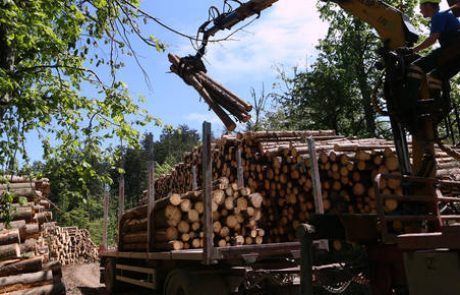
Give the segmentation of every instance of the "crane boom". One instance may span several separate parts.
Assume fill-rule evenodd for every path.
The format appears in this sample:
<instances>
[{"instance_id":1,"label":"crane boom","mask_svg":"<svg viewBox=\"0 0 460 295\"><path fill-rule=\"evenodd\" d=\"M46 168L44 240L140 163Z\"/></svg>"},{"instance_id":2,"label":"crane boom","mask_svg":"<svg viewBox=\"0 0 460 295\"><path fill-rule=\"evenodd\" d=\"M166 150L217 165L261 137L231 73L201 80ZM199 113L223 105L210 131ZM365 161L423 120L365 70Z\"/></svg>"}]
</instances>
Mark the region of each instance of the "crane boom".
<instances>
[{"instance_id":1,"label":"crane boom","mask_svg":"<svg viewBox=\"0 0 460 295\"><path fill-rule=\"evenodd\" d=\"M418 40L418 36L414 28L404 13L380 0L321 0L326 2L330 1L338 4L341 8L363 21L367 23L376 30L385 45L391 50L401 47L409 46ZM204 23L199 29L203 34L203 39L202 46L199 51L199 56L203 56L209 37L213 36L221 30L230 29L235 25L251 16L261 14L259 13L280 0L252 0L243 3L236 9L227 13L223 13L215 20L210 28L206 28L210 23L210 21Z\"/></svg>"},{"instance_id":2,"label":"crane boom","mask_svg":"<svg viewBox=\"0 0 460 295\"><path fill-rule=\"evenodd\" d=\"M254 15L260 15L260 12L266 9L279 0L252 0L241 4L239 7L232 11L223 13L213 21L208 21L202 24L199 29L198 32L203 34L201 47L199 49L196 56L197 58L201 58L205 54L205 50L208 43L209 38L213 36L218 32L222 30L231 29L235 25L240 22ZM207 28L211 23L213 23L211 27Z\"/></svg>"},{"instance_id":3,"label":"crane boom","mask_svg":"<svg viewBox=\"0 0 460 295\"><path fill-rule=\"evenodd\" d=\"M322 1L335 3L345 11L374 28L382 41L380 53L385 71L384 95L392 127L402 174L407 175L413 174L426 176L433 175L434 169L424 169L425 166L432 167L433 160L429 163L423 159L433 159L434 151L433 144L437 126L450 110L450 103L423 99L415 107L406 100L405 93L406 66L410 64L417 56L405 50L396 50L400 48L410 48L418 40L418 35L404 13L381 0L322 0ZM219 13L217 17L202 24L197 32L202 35L200 48L194 56L188 56L180 59L180 63L187 66L192 71L207 71L201 59L205 53L209 38L222 30L230 29L237 24L251 16L257 15L280 0L250 0L243 3L235 0L240 5L233 10ZM406 134L407 129L413 136L414 153L413 166L410 162ZM423 91L419 94L421 98L429 97L428 88L422 87ZM451 101L446 90L446 101ZM284 4L289 5L286 0Z\"/></svg>"},{"instance_id":4,"label":"crane boom","mask_svg":"<svg viewBox=\"0 0 460 295\"><path fill-rule=\"evenodd\" d=\"M213 36L216 33L221 30L230 29L236 24L254 15L258 15L262 11L270 6L280 0L252 0L242 4L236 9L230 12L222 14L221 17L216 20L213 27L209 28L206 32L209 36Z\"/></svg>"},{"instance_id":5,"label":"crane boom","mask_svg":"<svg viewBox=\"0 0 460 295\"><path fill-rule=\"evenodd\" d=\"M406 15L397 9L389 5L382 1L376 0L328 0L338 4L341 8L363 21L367 23L376 30L386 47L391 50L402 47L410 46L417 41L418 35Z\"/></svg>"}]
</instances>

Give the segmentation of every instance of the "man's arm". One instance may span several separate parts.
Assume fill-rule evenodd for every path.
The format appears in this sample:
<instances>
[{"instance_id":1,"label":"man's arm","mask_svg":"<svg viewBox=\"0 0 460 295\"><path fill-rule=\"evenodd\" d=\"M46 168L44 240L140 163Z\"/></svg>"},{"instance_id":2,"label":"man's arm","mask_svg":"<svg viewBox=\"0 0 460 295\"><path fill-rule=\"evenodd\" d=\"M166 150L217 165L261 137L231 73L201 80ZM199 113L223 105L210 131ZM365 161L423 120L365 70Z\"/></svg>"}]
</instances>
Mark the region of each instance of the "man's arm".
<instances>
[{"instance_id":1,"label":"man's arm","mask_svg":"<svg viewBox=\"0 0 460 295\"><path fill-rule=\"evenodd\" d=\"M414 52L418 52L431 46L439 39L440 33L431 33L429 37L426 39L420 44L413 48Z\"/></svg>"}]
</instances>

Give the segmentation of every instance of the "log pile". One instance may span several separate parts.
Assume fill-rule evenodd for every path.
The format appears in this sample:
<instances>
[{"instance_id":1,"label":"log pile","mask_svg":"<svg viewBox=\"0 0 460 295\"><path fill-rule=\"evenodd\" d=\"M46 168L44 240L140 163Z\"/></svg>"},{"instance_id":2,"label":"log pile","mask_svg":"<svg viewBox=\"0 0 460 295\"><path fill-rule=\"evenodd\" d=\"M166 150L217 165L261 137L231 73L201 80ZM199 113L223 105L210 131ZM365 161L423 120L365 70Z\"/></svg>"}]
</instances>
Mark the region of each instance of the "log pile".
<instances>
[{"instance_id":1,"label":"log pile","mask_svg":"<svg viewBox=\"0 0 460 295\"><path fill-rule=\"evenodd\" d=\"M170 68L172 72L176 73L178 75L188 84L195 88L196 90L204 100L220 119L229 131L233 131L236 127L235 122L230 118L229 114L233 116L240 122L248 122L251 117L249 113L252 109L251 105L242 100L237 96L212 79L207 75L204 66L200 61L185 58L181 59L177 56L172 54L168 55L169 60L172 64Z\"/></svg>"},{"instance_id":2,"label":"log pile","mask_svg":"<svg viewBox=\"0 0 460 295\"><path fill-rule=\"evenodd\" d=\"M47 179L36 180L25 177L11 176L1 178L0 195L12 194L13 202L10 207L8 215L0 214L0 294L62 294L66 292L61 280L61 264L50 261L48 246L41 235L46 225L52 218L52 214L50 210L50 204L46 198L49 191L49 183ZM5 219L9 214L10 221Z\"/></svg>"},{"instance_id":3,"label":"log pile","mask_svg":"<svg viewBox=\"0 0 460 295\"><path fill-rule=\"evenodd\" d=\"M265 232L261 227L262 209L263 200L261 194L253 193L246 187L239 188L236 183L230 184L227 178L221 178L213 183L212 200L214 244L220 247L238 245L263 244ZM156 201L154 209L153 226L153 233L152 237L155 242L154 248L159 251L189 249L194 248L202 248L204 243L203 224L204 204L201 190L187 192L183 194L172 194L165 198ZM120 240L119 249L126 251L145 251L147 243L147 206L145 205L127 211L123 216L120 223Z\"/></svg>"},{"instance_id":4,"label":"log pile","mask_svg":"<svg viewBox=\"0 0 460 295\"><path fill-rule=\"evenodd\" d=\"M98 254L97 247L91 239L88 230L84 229L80 229L77 227L59 227L54 224L50 224L43 233L43 237L47 239L49 245L51 258L57 261L63 265L66 265L80 263L93 263L98 261Z\"/></svg>"},{"instance_id":5,"label":"log pile","mask_svg":"<svg viewBox=\"0 0 460 295\"><path fill-rule=\"evenodd\" d=\"M297 142L302 142L307 137L311 136L317 141L332 140L336 139L340 141L343 137L335 135L335 131L325 130L327 131L277 132L273 132L265 134L259 133L253 133L239 134L238 136L226 135L212 145L213 171L213 178L217 179L222 176L228 178L230 182L236 182L237 178L237 164L236 153L238 149L241 149L241 154L245 183L252 183L252 187L253 191L258 191L254 185L254 170L262 171L267 165L269 160L277 156L278 149L287 147L291 145L293 147L297 146ZM193 175L196 174L196 183L199 187L201 183L201 147L196 147L191 152L184 154L184 161L176 165L171 173L155 180L155 193L157 198L164 198L171 192L182 193L193 190ZM141 201L145 203L145 194ZM304 147L307 144L301 143ZM307 152L304 148L303 152Z\"/></svg>"},{"instance_id":6,"label":"log pile","mask_svg":"<svg viewBox=\"0 0 460 295\"><path fill-rule=\"evenodd\" d=\"M318 131L251 132L234 135L225 135L212 146L213 168L213 180L224 176L231 183L236 182L238 173L238 160L237 153L241 154L241 170L245 185L251 192L258 192L263 199L259 225L265 232L264 243L290 241L295 240L295 228L302 222L306 222L315 211L315 205L313 197L313 181L311 173L311 155L316 155L321 184L323 208L326 213L356 213L371 214L376 213L376 195L373 184L374 177L380 173L399 174L399 164L392 141L372 138L368 139L351 139L338 136L332 131ZM201 184L201 148L197 147L185 156L183 163L178 164L170 174L156 180L155 187L156 198L165 198L172 193L184 194ZM458 180L460 175L460 164L437 147L436 152L438 178ZM381 183L382 194L403 195L399 180L394 179ZM388 214L402 214L404 210L396 200L385 200L384 209ZM315 140L316 150L311 154L306 142L306 137L311 137ZM410 230L395 222L394 226L397 232L406 232Z\"/></svg>"}]
</instances>

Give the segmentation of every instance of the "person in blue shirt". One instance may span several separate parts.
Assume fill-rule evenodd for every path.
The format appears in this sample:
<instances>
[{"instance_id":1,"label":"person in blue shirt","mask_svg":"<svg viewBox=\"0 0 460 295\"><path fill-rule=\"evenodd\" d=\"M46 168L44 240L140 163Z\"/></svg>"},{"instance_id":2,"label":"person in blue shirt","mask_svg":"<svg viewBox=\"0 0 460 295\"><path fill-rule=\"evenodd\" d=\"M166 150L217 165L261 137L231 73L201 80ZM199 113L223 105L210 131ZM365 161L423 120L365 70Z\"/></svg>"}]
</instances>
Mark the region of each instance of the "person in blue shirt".
<instances>
[{"instance_id":1,"label":"person in blue shirt","mask_svg":"<svg viewBox=\"0 0 460 295\"><path fill-rule=\"evenodd\" d=\"M457 68L454 71L441 67L441 60L446 53L446 49L460 41L460 21L449 11L440 11L439 4L442 0L420 0L420 13L426 18L431 18L430 35L421 43L413 48L414 53L430 47L439 41L440 47L433 50L425 56L416 60L409 66L407 76L407 94L411 97L417 99L422 81L426 78L430 92L430 98L438 98L441 92L444 79L449 79L458 72Z\"/></svg>"}]
</instances>

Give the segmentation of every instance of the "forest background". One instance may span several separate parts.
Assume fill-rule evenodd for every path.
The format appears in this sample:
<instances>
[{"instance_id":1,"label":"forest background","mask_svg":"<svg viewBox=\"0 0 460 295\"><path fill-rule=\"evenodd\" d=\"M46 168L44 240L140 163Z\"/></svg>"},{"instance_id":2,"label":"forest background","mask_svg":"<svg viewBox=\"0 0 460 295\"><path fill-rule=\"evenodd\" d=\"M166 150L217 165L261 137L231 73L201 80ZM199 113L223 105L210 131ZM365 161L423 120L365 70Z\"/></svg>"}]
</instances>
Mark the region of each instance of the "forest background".
<instances>
[{"instance_id":1,"label":"forest background","mask_svg":"<svg viewBox=\"0 0 460 295\"><path fill-rule=\"evenodd\" d=\"M124 174L126 186L126 208L135 207L146 186L148 164L154 160L158 176L166 174L181 160L184 153L200 143L200 131L183 124L172 126L163 123L160 116L154 116L142 107L147 97L143 94L135 97L128 90L128 84L118 75L126 65L125 58L130 58L145 75L145 81L154 80L144 68L134 41L143 43L152 53L161 54L169 47L163 40L144 30L145 25L166 26L155 15L155 11L145 11L139 0L75 0L57 1L45 0L19 1L5 0L0 2L0 162L3 174L24 174L49 178L52 186L51 198L58 223L89 229L96 241L100 241L102 218L102 198L105 187L110 186L111 202L109 236L113 242L116 237L118 178ZM277 78L272 85L254 85L246 90L254 106L253 120L246 125L240 127L240 131L251 130L288 130L333 129L345 136L390 138L391 134L387 119L376 112L372 102L373 96L380 94L374 90L383 73L375 67L381 43L375 32L362 22L348 15L334 4L318 1L315 8L321 20L328 25L327 34L317 43L313 62L288 68L282 64L273 65L273 71ZM418 5L417 0L398 1L386 1L403 10L421 32L426 32L426 22L416 12ZM29 158L30 147L25 144L27 137L32 133L36 135L43 154L39 160ZM152 132L145 131L150 125L162 130L155 140ZM9 198L4 194L0 199L1 206L8 208ZM454 87L454 97L458 98L458 87ZM225 36L220 42L228 42Z\"/></svg>"}]
</instances>

